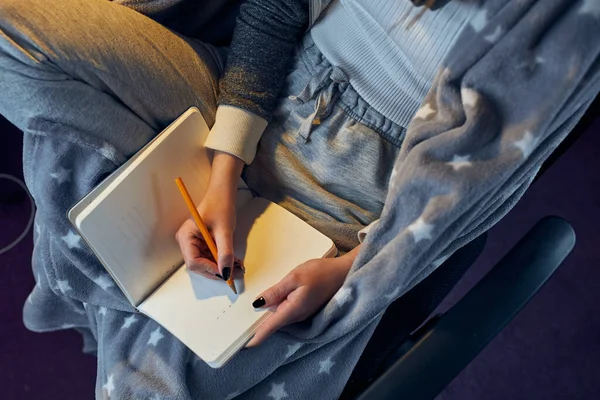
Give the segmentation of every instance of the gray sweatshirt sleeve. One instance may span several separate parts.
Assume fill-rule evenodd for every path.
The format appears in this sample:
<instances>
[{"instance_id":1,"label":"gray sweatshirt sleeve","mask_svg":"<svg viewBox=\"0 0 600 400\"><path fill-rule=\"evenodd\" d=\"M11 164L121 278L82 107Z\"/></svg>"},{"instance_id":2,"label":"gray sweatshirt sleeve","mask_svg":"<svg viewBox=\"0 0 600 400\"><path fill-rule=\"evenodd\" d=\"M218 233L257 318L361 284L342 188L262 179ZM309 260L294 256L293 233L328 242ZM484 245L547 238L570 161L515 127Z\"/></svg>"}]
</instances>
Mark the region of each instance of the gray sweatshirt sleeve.
<instances>
[{"instance_id":1,"label":"gray sweatshirt sleeve","mask_svg":"<svg viewBox=\"0 0 600 400\"><path fill-rule=\"evenodd\" d=\"M225 71L220 83L220 94L215 123L205 144L209 148L236 156L247 164L251 163L256 153L258 143L276 105L278 95L284 83L286 71L296 44L308 26L309 0L249 0L241 7Z\"/></svg>"},{"instance_id":2,"label":"gray sweatshirt sleeve","mask_svg":"<svg viewBox=\"0 0 600 400\"><path fill-rule=\"evenodd\" d=\"M242 108L268 121L276 103L277 97L283 85L286 71L296 44L308 25L308 0L248 0L241 8L233 38L225 72L220 82L220 97L219 104Z\"/></svg>"}]
</instances>

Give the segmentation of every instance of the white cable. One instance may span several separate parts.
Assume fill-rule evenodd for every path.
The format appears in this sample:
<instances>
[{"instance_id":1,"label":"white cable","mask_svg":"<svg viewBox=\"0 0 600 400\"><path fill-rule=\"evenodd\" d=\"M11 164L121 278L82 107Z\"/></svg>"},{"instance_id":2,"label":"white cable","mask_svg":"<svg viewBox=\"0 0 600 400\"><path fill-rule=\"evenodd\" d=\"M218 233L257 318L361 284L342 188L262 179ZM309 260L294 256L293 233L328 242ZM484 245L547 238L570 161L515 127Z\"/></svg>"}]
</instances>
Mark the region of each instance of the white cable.
<instances>
[{"instance_id":1,"label":"white cable","mask_svg":"<svg viewBox=\"0 0 600 400\"><path fill-rule=\"evenodd\" d=\"M16 183L25 191L30 201L31 207L30 217L26 227L24 231L12 242L8 245L0 250L0 255L1 255L10 250L22 241L25 236L27 235L33 224L35 212L35 208L34 201L25 184L23 181L13 176L8 174L0 173L0 179L7 179Z\"/></svg>"}]
</instances>

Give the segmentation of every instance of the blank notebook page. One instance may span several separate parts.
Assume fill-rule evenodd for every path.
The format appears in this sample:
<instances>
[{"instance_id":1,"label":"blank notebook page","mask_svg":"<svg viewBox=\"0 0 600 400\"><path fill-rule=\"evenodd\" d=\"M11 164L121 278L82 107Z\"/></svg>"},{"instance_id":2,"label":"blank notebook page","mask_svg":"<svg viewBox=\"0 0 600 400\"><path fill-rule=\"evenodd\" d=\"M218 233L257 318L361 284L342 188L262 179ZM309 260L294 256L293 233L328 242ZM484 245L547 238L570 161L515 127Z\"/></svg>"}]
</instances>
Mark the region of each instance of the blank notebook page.
<instances>
[{"instance_id":1,"label":"blank notebook page","mask_svg":"<svg viewBox=\"0 0 600 400\"><path fill-rule=\"evenodd\" d=\"M211 165L209 153L203 145L209 129L198 111L190 110L170 126L112 181L110 185L99 193L75 219L76 226L133 305L137 306L168 276L183 263L181 252L175 238L175 233L190 214L174 181L179 175L183 178L194 200L199 201L204 195L209 180Z\"/></svg>"},{"instance_id":2,"label":"blank notebook page","mask_svg":"<svg viewBox=\"0 0 600 400\"><path fill-rule=\"evenodd\" d=\"M296 266L312 258L320 258L330 255L335 249L331 240L283 208L260 198L254 198L238 212L238 220L234 237L235 255L242 260L247 270L242 279L235 279L239 294L235 295L223 280L212 280L193 274L183 266L146 300L140 305L139 309L160 323L211 366L220 366L235 345L242 346L251 330L265 314L265 310L255 310L251 304L260 293L279 281Z\"/></svg>"}]
</instances>

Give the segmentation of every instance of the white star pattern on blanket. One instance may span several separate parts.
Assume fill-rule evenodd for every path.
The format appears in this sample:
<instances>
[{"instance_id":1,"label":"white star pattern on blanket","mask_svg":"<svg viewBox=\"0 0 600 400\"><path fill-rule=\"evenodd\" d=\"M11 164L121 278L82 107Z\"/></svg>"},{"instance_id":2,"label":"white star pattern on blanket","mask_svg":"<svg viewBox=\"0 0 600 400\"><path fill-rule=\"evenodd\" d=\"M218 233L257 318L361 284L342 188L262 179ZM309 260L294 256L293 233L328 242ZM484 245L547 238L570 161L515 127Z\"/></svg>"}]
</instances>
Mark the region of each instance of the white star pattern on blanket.
<instances>
[{"instance_id":1,"label":"white star pattern on blanket","mask_svg":"<svg viewBox=\"0 0 600 400\"><path fill-rule=\"evenodd\" d=\"M390 181L393 181L396 175L397 175L397 171L396 166L394 166L390 175Z\"/></svg>"},{"instance_id":2,"label":"white star pattern on blanket","mask_svg":"<svg viewBox=\"0 0 600 400\"><path fill-rule=\"evenodd\" d=\"M66 293L67 291L72 290L68 280L58 280L57 283L58 288L62 293Z\"/></svg>"},{"instance_id":3,"label":"white star pattern on blanket","mask_svg":"<svg viewBox=\"0 0 600 400\"><path fill-rule=\"evenodd\" d=\"M585 15L590 14L588 15L592 15L596 18L600 18L600 1L596 0L583 0L583 4L579 11L579 14Z\"/></svg>"},{"instance_id":4,"label":"white star pattern on blanket","mask_svg":"<svg viewBox=\"0 0 600 400\"><path fill-rule=\"evenodd\" d=\"M57 180L59 185L66 182L68 182L72 179L70 177L71 171L70 169L66 169L61 166L56 172L50 174L51 177Z\"/></svg>"},{"instance_id":5,"label":"white star pattern on blanket","mask_svg":"<svg viewBox=\"0 0 600 400\"><path fill-rule=\"evenodd\" d=\"M279 384L273 383L271 389L271 391L266 396L271 397L276 400L280 400L289 396L285 390L285 382Z\"/></svg>"},{"instance_id":6,"label":"white star pattern on blanket","mask_svg":"<svg viewBox=\"0 0 600 400\"><path fill-rule=\"evenodd\" d=\"M503 30L501 26L497 26L493 32L483 37L488 42L493 44L498 41L503 32Z\"/></svg>"},{"instance_id":7,"label":"white star pattern on blanket","mask_svg":"<svg viewBox=\"0 0 600 400\"><path fill-rule=\"evenodd\" d=\"M105 316L107 311L107 308L105 307L100 307L99 311L99 315Z\"/></svg>"},{"instance_id":8,"label":"white star pattern on blanket","mask_svg":"<svg viewBox=\"0 0 600 400\"><path fill-rule=\"evenodd\" d=\"M319 370L318 374L324 373L329 374L330 374L330 370L331 368L335 363L336 362L332 362L331 357L319 362L320 367Z\"/></svg>"},{"instance_id":9,"label":"white star pattern on blanket","mask_svg":"<svg viewBox=\"0 0 600 400\"><path fill-rule=\"evenodd\" d=\"M437 268L446 261L449 257L447 256L443 256L433 261L432 264L435 267L433 268Z\"/></svg>"},{"instance_id":10,"label":"white star pattern on blanket","mask_svg":"<svg viewBox=\"0 0 600 400\"><path fill-rule=\"evenodd\" d=\"M80 240L81 240L80 236L70 230L65 236L61 237L61 238L66 244L69 249L79 249L81 248L80 244Z\"/></svg>"},{"instance_id":11,"label":"white star pattern on blanket","mask_svg":"<svg viewBox=\"0 0 600 400\"><path fill-rule=\"evenodd\" d=\"M160 327L157 328L157 329L152 332L150 338L147 343L148 345L152 345L155 347L156 347L158 343L164 336L161 332Z\"/></svg>"},{"instance_id":12,"label":"white star pattern on blanket","mask_svg":"<svg viewBox=\"0 0 600 400\"><path fill-rule=\"evenodd\" d=\"M288 349L286 354L285 357L288 358L290 357L298 351L302 345L302 343L295 343L297 344L288 345L287 347Z\"/></svg>"},{"instance_id":13,"label":"white star pattern on blanket","mask_svg":"<svg viewBox=\"0 0 600 400\"><path fill-rule=\"evenodd\" d=\"M385 298L389 300L392 300L398 296L400 292L400 288L398 287L396 287L391 293L384 295Z\"/></svg>"},{"instance_id":14,"label":"white star pattern on blanket","mask_svg":"<svg viewBox=\"0 0 600 400\"><path fill-rule=\"evenodd\" d=\"M529 70L533 70L537 65L541 65L545 63L546 61L543 57L539 56L535 56L535 58L533 58L520 64L515 68L519 69L528 68Z\"/></svg>"},{"instance_id":15,"label":"white star pattern on blanket","mask_svg":"<svg viewBox=\"0 0 600 400\"><path fill-rule=\"evenodd\" d=\"M407 228L413 235L415 243L419 242L426 239L431 239L431 232L433 228L433 225L425 223L425 222L421 216Z\"/></svg>"},{"instance_id":16,"label":"white star pattern on blanket","mask_svg":"<svg viewBox=\"0 0 600 400\"><path fill-rule=\"evenodd\" d=\"M471 27L473 28L476 33L480 32L487 24L487 10L483 9L481 9L473 16L470 22Z\"/></svg>"},{"instance_id":17,"label":"white star pattern on blanket","mask_svg":"<svg viewBox=\"0 0 600 400\"><path fill-rule=\"evenodd\" d=\"M397 175L397 171L396 166L394 166L390 175L390 177L388 183L389 187L392 188L395 184L395 176Z\"/></svg>"},{"instance_id":18,"label":"white star pattern on blanket","mask_svg":"<svg viewBox=\"0 0 600 400\"><path fill-rule=\"evenodd\" d=\"M232 400L236 397L240 395L242 393L239 391L238 391L228 394L225 400Z\"/></svg>"},{"instance_id":19,"label":"white star pattern on blanket","mask_svg":"<svg viewBox=\"0 0 600 400\"><path fill-rule=\"evenodd\" d=\"M97 151L101 154L106 158L110 160L114 160L115 158L115 150L113 146L108 143L104 143L100 149Z\"/></svg>"},{"instance_id":20,"label":"white star pattern on blanket","mask_svg":"<svg viewBox=\"0 0 600 400\"><path fill-rule=\"evenodd\" d=\"M111 373L111 375L109 375L106 383L102 386L107 392L108 397L110 397L112 392L115 388L114 383L114 377Z\"/></svg>"},{"instance_id":21,"label":"white star pattern on blanket","mask_svg":"<svg viewBox=\"0 0 600 400\"><path fill-rule=\"evenodd\" d=\"M475 108L476 105L479 97L478 93L474 90L469 88L464 87L462 88L461 89L461 95L463 106L466 107Z\"/></svg>"},{"instance_id":22,"label":"white star pattern on blanket","mask_svg":"<svg viewBox=\"0 0 600 400\"><path fill-rule=\"evenodd\" d=\"M351 300L352 294L352 289L347 287L343 287L338 290L338 291L333 298L336 302L340 306L345 304L346 303Z\"/></svg>"},{"instance_id":23,"label":"white star pattern on blanket","mask_svg":"<svg viewBox=\"0 0 600 400\"><path fill-rule=\"evenodd\" d=\"M514 142L515 146L520 149L523 155L523 158L527 158L536 147L537 147L539 139L533 136L530 131L526 131L523 137L518 141Z\"/></svg>"},{"instance_id":24,"label":"white star pattern on blanket","mask_svg":"<svg viewBox=\"0 0 600 400\"><path fill-rule=\"evenodd\" d=\"M104 275L100 275L99 277L93 280L94 282L104 290L106 290L113 285L112 281L108 277Z\"/></svg>"},{"instance_id":25,"label":"white star pattern on blanket","mask_svg":"<svg viewBox=\"0 0 600 400\"><path fill-rule=\"evenodd\" d=\"M132 314L131 316L124 319L124 323L121 328L122 329L126 329L130 327L133 323L137 322L137 318Z\"/></svg>"},{"instance_id":26,"label":"white star pattern on blanket","mask_svg":"<svg viewBox=\"0 0 600 400\"><path fill-rule=\"evenodd\" d=\"M425 105L420 108L417 112L414 117L416 119L426 119L431 115L435 113L435 110L431 107L429 103L426 103Z\"/></svg>"},{"instance_id":27,"label":"white star pattern on blanket","mask_svg":"<svg viewBox=\"0 0 600 400\"><path fill-rule=\"evenodd\" d=\"M463 156L458 155L454 155L452 161L445 163L448 165L452 167L455 171L459 171L460 169L464 167L468 167L472 166L472 163L468 160L470 160L470 156L469 155Z\"/></svg>"},{"instance_id":28,"label":"white star pattern on blanket","mask_svg":"<svg viewBox=\"0 0 600 400\"><path fill-rule=\"evenodd\" d=\"M40 225L36 222L35 224L34 222L35 232L36 232L34 246L37 246L37 244L41 237L41 229Z\"/></svg>"}]
</instances>

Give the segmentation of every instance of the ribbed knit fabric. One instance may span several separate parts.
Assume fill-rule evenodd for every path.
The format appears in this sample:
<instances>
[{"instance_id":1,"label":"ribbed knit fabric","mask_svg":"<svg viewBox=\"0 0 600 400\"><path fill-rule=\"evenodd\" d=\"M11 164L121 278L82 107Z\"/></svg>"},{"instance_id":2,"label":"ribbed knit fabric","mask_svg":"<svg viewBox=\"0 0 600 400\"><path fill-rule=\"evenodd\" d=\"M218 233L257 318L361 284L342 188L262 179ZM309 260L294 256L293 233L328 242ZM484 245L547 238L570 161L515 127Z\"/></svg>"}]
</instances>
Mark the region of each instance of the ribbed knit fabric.
<instances>
[{"instance_id":1,"label":"ribbed knit fabric","mask_svg":"<svg viewBox=\"0 0 600 400\"><path fill-rule=\"evenodd\" d=\"M258 143L268 123L266 120L242 108L226 105L219 105L215 117L215 122L204 145L210 149L228 153L237 157L242 160L246 164L250 164L253 160L255 156Z\"/></svg>"},{"instance_id":2,"label":"ribbed knit fabric","mask_svg":"<svg viewBox=\"0 0 600 400\"><path fill-rule=\"evenodd\" d=\"M428 90L440 64L477 8L472 2L453 1L436 11L426 11L418 20L414 18L424 9L415 7L409 1L367 0L338 0L332 2L311 30L312 38L325 57L333 64L341 68L348 76L352 85L365 101L386 117L400 125L406 127L418 109Z\"/></svg>"}]
</instances>

